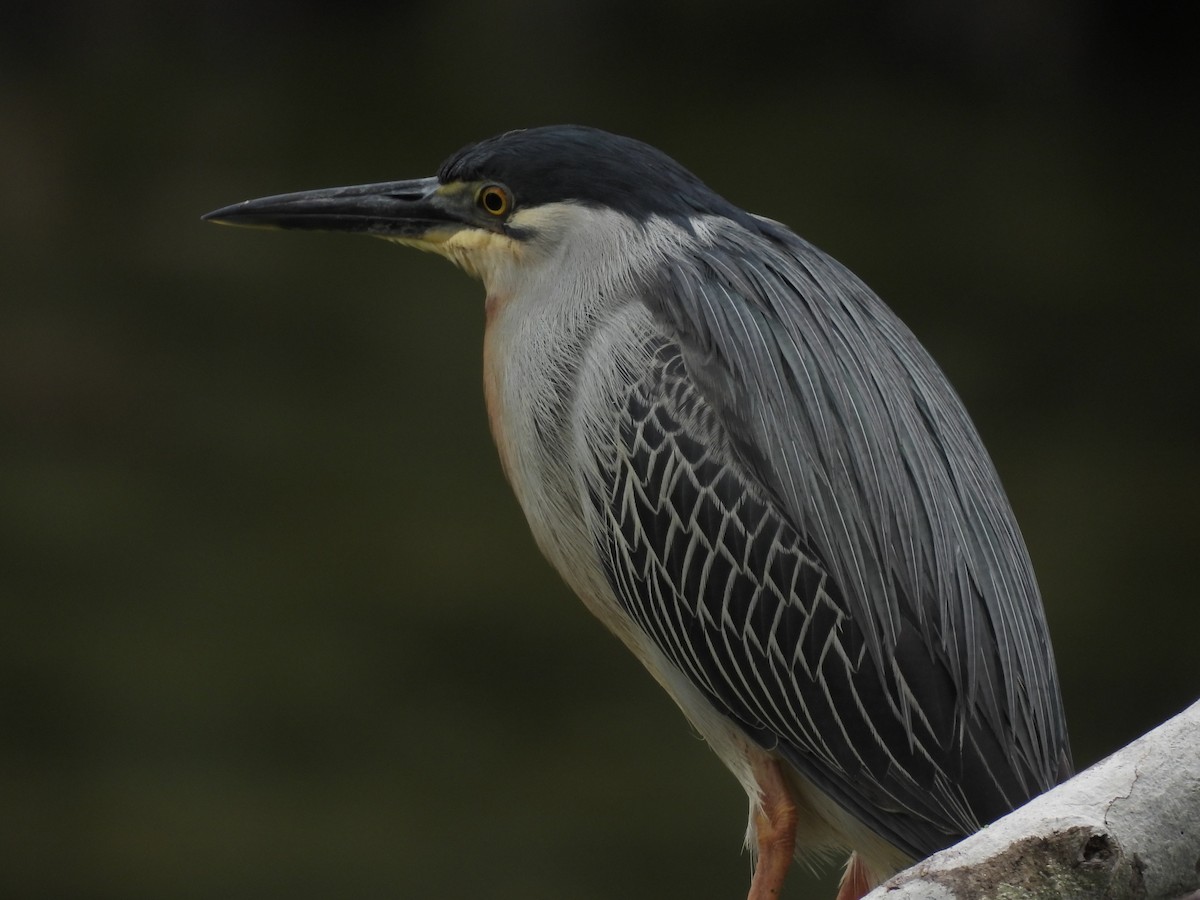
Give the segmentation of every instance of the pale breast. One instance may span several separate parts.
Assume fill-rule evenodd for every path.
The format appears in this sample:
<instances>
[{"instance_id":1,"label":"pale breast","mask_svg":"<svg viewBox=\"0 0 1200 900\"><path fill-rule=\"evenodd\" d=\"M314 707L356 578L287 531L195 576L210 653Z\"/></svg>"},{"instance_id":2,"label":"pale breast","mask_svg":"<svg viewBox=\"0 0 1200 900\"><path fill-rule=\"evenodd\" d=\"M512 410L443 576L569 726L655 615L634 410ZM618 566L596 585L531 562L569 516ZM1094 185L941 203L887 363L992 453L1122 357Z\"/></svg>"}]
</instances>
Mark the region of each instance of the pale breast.
<instances>
[{"instance_id":1,"label":"pale breast","mask_svg":"<svg viewBox=\"0 0 1200 900\"><path fill-rule=\"evenodd\" d=\"M613 440L626 373L640 363L632 359L650 327L649 315L603 315L585 301L540 300L534 295L514 302L490 298L484 345L484 389L491 429L504 470L541 551L593 613L630 645L644 641L616 600L606 577L594 532L596 515L589 498L589 487L595 487L601 478L596 459Z\"/></svg>"}]
</instances>

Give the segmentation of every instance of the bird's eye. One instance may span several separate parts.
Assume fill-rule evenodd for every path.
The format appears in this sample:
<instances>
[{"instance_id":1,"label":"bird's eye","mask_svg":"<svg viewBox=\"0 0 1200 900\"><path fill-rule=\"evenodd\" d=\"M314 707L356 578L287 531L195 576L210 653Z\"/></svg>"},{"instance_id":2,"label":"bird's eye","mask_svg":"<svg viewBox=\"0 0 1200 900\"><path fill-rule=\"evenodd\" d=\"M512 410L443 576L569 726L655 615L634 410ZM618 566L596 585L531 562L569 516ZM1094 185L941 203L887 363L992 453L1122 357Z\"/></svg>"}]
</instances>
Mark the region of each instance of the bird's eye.
<instances>
[{"instance_id":1,"label":"bird's eye","mask_svg":"<svg viewBox=\"0 0 1200 900\"><path fill-rule=\"evenodd\" d=\"M485 211L494 217L501 217L507 214L511 207L511 198L505 189L497 185L487 185L480 190L477 196L477 204Z\"/></svg>"}]
</instances>

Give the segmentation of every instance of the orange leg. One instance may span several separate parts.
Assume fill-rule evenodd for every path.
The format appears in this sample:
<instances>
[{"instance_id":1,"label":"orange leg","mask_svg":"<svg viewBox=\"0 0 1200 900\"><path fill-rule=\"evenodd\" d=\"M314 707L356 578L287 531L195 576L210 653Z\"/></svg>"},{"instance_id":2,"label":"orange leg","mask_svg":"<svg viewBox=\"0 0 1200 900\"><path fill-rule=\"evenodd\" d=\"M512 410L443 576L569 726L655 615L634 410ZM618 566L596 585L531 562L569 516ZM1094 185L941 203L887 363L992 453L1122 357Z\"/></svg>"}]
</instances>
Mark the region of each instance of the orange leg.
<instances>
[{"instance_id":1,"label":"orange leg","mask_svg":"<svg viewBox=\"0 0 1200 900\"><path fill-rule=\"evenodd\" d=\"M797 809L778 762L772 759L754 765L755 778L761 793L761 807L755 815L755 826L757 841L757 861L747 900L774 900L781 895L784 880L795 851L795 836L797 820Z\"/></svg>"}]
</instances>

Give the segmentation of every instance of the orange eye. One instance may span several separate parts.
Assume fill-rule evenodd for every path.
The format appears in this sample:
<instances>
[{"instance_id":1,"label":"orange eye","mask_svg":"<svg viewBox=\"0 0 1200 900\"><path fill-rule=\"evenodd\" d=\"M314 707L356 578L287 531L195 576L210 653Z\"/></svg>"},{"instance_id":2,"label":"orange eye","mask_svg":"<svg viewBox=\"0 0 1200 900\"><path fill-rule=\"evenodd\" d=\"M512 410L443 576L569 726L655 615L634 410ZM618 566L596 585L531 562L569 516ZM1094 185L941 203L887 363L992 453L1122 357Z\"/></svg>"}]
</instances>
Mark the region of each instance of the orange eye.
<instances>
[{"instance_id":1,"label":"orange eye","mask_svg":"<svg viewBox=\"0 0 1200 900\"><path fill-rule=\"evenodd\" d=\"M505 189L497 185L487 185L481 189L477 197L477 204L485 211L491 215L501 217L507 214L511 207L511 198Z\"/></svg>"}]
</instances>

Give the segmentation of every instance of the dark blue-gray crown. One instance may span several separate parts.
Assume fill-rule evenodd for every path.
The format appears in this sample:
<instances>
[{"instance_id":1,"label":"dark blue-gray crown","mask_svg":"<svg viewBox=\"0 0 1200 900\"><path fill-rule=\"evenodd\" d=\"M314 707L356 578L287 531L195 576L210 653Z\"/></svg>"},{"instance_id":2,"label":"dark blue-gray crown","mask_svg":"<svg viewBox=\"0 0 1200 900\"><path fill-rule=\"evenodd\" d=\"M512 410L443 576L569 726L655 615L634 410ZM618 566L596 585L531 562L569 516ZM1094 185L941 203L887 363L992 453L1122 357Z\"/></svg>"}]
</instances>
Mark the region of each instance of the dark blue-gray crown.
<instances>
[{"instance_id":1,"label":"dark blue-gray crown","mask_svg":"<svg viewBox=\"0 0 1200 900\"><path fill-rule=\"evenodd\" d=\"M681 220L699 214L718 214L744 221L751 217L712 191L694 174L660 150L638 140L579 125L555 125L508 132L465 147L442 164L437 175L442 182L495 180L513 192L516 209L565 200L614 209L641 220L655 214Z\"/></svg>"}]
</instances>

